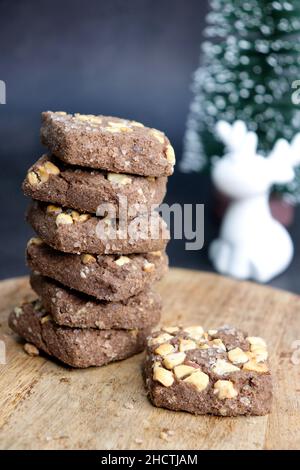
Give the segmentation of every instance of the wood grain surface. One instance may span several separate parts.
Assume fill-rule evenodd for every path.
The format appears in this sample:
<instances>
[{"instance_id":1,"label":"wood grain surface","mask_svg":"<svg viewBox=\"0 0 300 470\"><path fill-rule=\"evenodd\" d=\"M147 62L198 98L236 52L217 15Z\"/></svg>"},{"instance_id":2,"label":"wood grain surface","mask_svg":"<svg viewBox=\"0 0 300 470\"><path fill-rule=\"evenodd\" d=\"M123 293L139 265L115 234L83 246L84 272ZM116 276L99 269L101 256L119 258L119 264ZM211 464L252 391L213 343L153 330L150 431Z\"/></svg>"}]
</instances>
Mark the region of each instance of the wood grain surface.
<instances>
[{"instance_id":1,"label":"wood grain surface","mask_svg":"<svg viewBox=\"0 0 300 470\"><path fill-rule=\"evenodd\" d=\"M198 417L182 412L173 412L153 407L148 401L144 391L141 373L143 354L105 367L82 370L69 369L45 356L31 357L23 351L23 342L11 333L7 325L7 318L10 311L18 302L33 295L29 287L27 278L11 279L0 283L0 346L6 348L6 364L0 365L0 448L5 449L236 449L300 449L300 345L294 341L300 340L300 300L298 296L245 282L238 282L212 274L176 269L171 269L166 278L158 287L164 298L163 324L198 324L213 328L227 323L243 328L252 335L263 335L269 343L274 383L274 400L272 413L266 417L221 418L208 416Z\"/></svg>"}]
</instances>

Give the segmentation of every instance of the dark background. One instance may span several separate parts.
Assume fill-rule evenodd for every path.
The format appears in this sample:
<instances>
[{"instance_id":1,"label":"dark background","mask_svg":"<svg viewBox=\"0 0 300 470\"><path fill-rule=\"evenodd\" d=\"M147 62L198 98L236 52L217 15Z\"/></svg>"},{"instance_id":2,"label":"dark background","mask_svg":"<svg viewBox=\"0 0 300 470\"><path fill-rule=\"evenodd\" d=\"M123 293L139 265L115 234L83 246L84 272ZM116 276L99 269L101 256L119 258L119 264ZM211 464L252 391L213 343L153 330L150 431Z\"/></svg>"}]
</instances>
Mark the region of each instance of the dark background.
<instances>
[{"instance_id":1,"label":"dark background","mask_svg":"<svg viewBox=\"0 0 300 470\"><path fill-rule=\"evenodd\" d=\"M40 112L44 110L65 110L69 112L108 114L139 120L150 126L162 129L169 137L180 161L186 117L191 98L190 87L192 73L198 65L200 46L207 4L207 0L120 0L24 1L0 0L0 78L7 84L7 105L0 105L0 148L1 166L0 196L1 200L0 279L27 273L24 260L24 247L31 232L24 221L24 213L27 202L19 188L28 168L44 151L39 143ZM207 247L211 239L216 235L218 226L212 211L213 197L208 175L184 175L177 170L169 182L167 202L205 203L205 248L197 252L187 252L184 248L184 241L171 241L168 251L173 265L206 270L212 269L207 258ZM299 255L298 250L293 264L287 272L273 281L273 285L299 292ZM297 251L300 227L294 225L291 229Z\"/></svg>"}]
</instances>

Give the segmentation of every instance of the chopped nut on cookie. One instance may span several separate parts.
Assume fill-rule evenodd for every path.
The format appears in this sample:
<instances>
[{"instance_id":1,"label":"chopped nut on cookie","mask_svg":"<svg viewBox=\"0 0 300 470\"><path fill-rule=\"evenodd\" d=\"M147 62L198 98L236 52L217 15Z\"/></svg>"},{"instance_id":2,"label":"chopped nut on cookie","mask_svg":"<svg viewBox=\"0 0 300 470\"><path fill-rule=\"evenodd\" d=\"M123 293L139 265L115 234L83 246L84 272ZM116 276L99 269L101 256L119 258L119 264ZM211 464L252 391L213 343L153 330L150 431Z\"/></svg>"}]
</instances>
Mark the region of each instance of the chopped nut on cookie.
<instances>
[{"instance_id":1,"label":"chopped nut on cookie","mask_svg":"<svg viewBox=\"0 0 300 470\"><path fill-rule=\"evenodd\" d=\"M197 347L197 345L195 341L188 339L181 339L179 342L179 351L185 351L198 348Z\"/></svg>"},{"instance_id":2,"label":"chopped nut on cookie","mask_svg":"<svg viewBox=\"0 0 300 470\"><path fill-rule=\"evenodd\" d=\"M164 366L168 369L172 369L176 366L183 363L185 359L186 355L184 352L179 352L175 353L169 354L165 356L163 362Z\"/></svg>"},{"instance_id":3,"label":"chopped nut on cookie","mask_svg":"<svg viewBox=\"0 0 300 470\"><path fill-rule=\"evenodd\" d=\"M170 144L169 146L168 144L166 152L167 160L173 165L174 165L176 161L175 157L175 153L173 148Z\"/></svg>"},{"instance_id":4,"label":"chopped nut on cookie","mask_svg":"<svg viewBox=\"0 0 300 470\"><path fill-rule=\"evenodd\" d=\"M81 257L83 264L89 264L94 263L96 262L96 258L92 255L88 254L85 254L81 255Z\"/></svg>"},{"instance_id":5,"label":"chopped nut on cookie","mask_svg":"<svg viewBox=\"0 0 300 470\"><path fill-rule=\"evenodd\" d=\"M175 366L174 371L175 377L178 379L182 379L188 376L196 371L197 369L191 366L182 364L184 365L181 365Z\"/></svg>"},{"instance_id":6,"label":"chopped nut on cookie","mask_svg":"<svg viewBox=\"0 0 300 470\"><path fill-rule=\"evenodd\" d=\"M120 256L117 260L116 258L115 264L121 267L122 266L126 264L130 263L130 258L129 258L126 256Z\"/></svg>"},{"instance_id":7,"label":"chopped nut on cookie","mask_svg":"<svg viewBox=\"0 0 300 470\"><path fill-rule=\"evenodd\" d=\"M170 335L170 334L162 332L163 333L158 336L156 336L152 338L151 337L149 341L151 342L152 346L153 345L164 343L164 342L172 339L174 337Z\"/></svg>"},{"instance_id":8,"label":"chopped nut on cookie","mask_svg":"<svg viewBox=\"0 0 300 470\"><path fill-rule=\"evenodd\" d=\"M155 267L154 263L148 262L148 260L145 260L144 264L143 269L145 272L152 272L155 268Z\"/></svg>"},{"instance_id":9,"label":"chopped nut on cookie","mask_svg":"<svg viewBox=\"0 0 300 470\"><path fill-rule=\"evenodd\" d=\"M40 182L40 181L36 173L32 171L27 174L27 178L30 185L35 187L36 185L37 187Z\"/></svg>"},{"instance_id":10,"label":"chopped nut on cookie","mask_svg":"<svg viewBox=\"0 0 300 470\"><path fill-rule=\"evenodd\" d=\"M227 361L223 359L219 358L216 362L212 369L213 372L218 375L224 375L239 371L240 370L239 367L235 366Z\"/></svg>"},{"instance_id":11,"label":"chopped nut on cookie","mask_svg":"<svg viewBox=\"0 0 300 470\"><path fill-rule=\"evenodd\" d=\"M166 387L168 387L172 385L174 381L174 377L171 371L165 369L161 367L155 367L154 370L153 376L153 380L160 382L160 383Z\"/></svg>"},{"instance_id":12,"label":"chopped nut on cookie","mask_svg":"<svg viewBox=\"0 0 300 470\"><path fill-rule=\"evenodd\" d=\"M48 214L52 214L57 215L61 213L62 213L62 208L51 204L47 206L46 211Z\"/></svg>"},{"instance_id":13,"label":"chopped nut on cookie","mask_svg":"<svg viewBox=\"0 0 300 470\"><path fill-rule=\"evenodd\" d=\"M209 376L201 371L200 370L196 370L196 371L184 379L183 379L185 383L187 383L191 384L195 386L199 392L201 392L206 389L209 383Z\"/></svg>"},{"instance_id":14,"label":"chopped nut on cookie","mask_svg":"<svg viewBox=\"0 0 300 470\"><path fill-rule=\"evenodd\" d=\"M175 326L171 326L167 327L163 327L163 330L168 333L172 334L177 332L178 330L179 332L179 328Z\"/></svg>"},{"instance_id":15,"label":"chopped nut on cookie","mask_svg":"<svg viewBox=\"0 0 300 470\"><path fill-rule=\"evenodd\" d=\"M57 215L56 220L56 224L57 226L62 225L68 225L73 224L73 220L71 216L71 215L65 213L61 213Z\"/></svg>"},{"instance_id":16,"label":"chopped nut on cookie","mask_svg":"<svg viewBox=\"0 0 300 470\"><path fill-rule=\"evenodd\" d=\"M155 351L155 353L161 356L165 356L169 354L174 352L175 350L174 346L169 343L162 343Z\"/></svg>"},{"instance_id":17,"label":"chopped nut on cookie","mask_svg":"<svg viewBox=\"0 0 300 470\"><path fill-rule=\"evenodd\" d=\"M228 356L229 360L233 363L240 364L246 363L249 359L248 355L241 349L241 348L237 347L228 352Z\"/></svg>"},{"instance_id":18,"label":"chopped nut on cookie","mask_svg":"<svg viewBox=\"0 0 300 470\"><path fill-rule=\"evenodd\" d=\"M193 326L185 328L184 327L184 331L193 339L198 340L202 338L204 333L202 326Z\"/></svg>"},{"instance_id":19,"label":"chopped nut on cookie","mask_svg":"<svg viewBox=\"0 0 300 470\"><path fill-rule=\"evenodd\" d=\"M217 394L219 399L223 400L224 399L228 399L235 398L238 394L238 393L235 389L233 383L229 380L218 380L214 385L214 393L216 393Z\"/></svg>"},{"instance_id":20,"label":"chopped nut on cookie","mask_svg":"<svg viewBox=\"0 0 300 470\"><path fill-rule=\"evenodd\" d=\"M128 175L122 174L112 173L108 173L107 176L108 181L109 181L112 183L124 185L133 183L132 182L132 177L131 179Z\"/></svg>"}]
</instances>

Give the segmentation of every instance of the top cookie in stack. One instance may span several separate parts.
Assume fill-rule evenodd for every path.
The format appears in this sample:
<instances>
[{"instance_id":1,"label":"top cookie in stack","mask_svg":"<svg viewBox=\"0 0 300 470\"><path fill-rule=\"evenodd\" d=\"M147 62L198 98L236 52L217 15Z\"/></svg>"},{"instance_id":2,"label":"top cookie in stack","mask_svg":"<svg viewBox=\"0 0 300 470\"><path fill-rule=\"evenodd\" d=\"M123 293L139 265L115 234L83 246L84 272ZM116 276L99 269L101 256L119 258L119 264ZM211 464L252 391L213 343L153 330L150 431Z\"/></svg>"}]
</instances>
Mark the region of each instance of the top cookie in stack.
<instances>
[{"instance_id":1,"label":"top cookie in stack","mask_svg":"<svg viewBox=\"0 0 300 470\"><path fill-rule=\"evenodd\" d=\"M41 140L49 149L49 150L67 164L77 165L119 173L127 173L146 176L160 177L172 175L175 162L175 156L173 148L164 133L155 129L148 128L139 122L104 116L84 115L77 114L73 115L62 112L44 112L42 116Z\"/></svg>"},{"instance_id":2,"label":"top cookie in stack","mask_svg":"<svg viewBox=\"0 0 300 470\"><path fill-rule=\"evenodd\" d=\"M123 359L143 349L149 329L159 321L161 305L158 295L152 292L151 287L166 271L167 258L164 252L169 236L166 225L153 208L162 202L166 188L167 176L172 174L175 161L174 151L165 135L156 129L145 128L141 123L111 117L47 112L42 115L41 138L52 154L42 156L29 170L23 185L24 192L33 199L28 212L27 219L39 236L28 244L27 253L28 265L35 273L32 279L32 287L40 297L40 303L28 304L19 308L10 317L10 326L23 337L48 353L75 367L99 366L118 359ZM127 210L124 222L120 207L120 197L126 198ZM115 209L115 221L106 210L106 202ZM104 203L104 210L99 213L99 209Z\"/></svg>"}]
</instances>

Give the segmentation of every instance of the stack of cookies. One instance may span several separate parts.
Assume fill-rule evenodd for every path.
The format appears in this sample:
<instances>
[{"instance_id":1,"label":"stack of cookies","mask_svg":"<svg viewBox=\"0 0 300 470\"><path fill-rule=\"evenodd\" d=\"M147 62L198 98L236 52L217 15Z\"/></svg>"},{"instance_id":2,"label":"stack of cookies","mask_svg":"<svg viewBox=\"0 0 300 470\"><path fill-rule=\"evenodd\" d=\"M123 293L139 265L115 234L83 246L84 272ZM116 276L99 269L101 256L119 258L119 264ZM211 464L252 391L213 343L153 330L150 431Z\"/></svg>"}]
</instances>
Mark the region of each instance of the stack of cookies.
<instances>
[{"instance_id":1,"label":"stack of cookies","mask_svg":"<svg viewBox=\"0 0 300 470\"><path fill-rule=\"evenodd\" d=\"M111 117L88 115L70 115L63 112L45 112L42 116L41 138L50 153L42 156L30 169L23 184L24 193L33 198L26 217L39 237L30 239L27 248L27 262L32 271L31 284L38 297L35 301L16 307L9 320L11 328L36 347L74 367L100 366L116 360L124 359L144 349L146 339L152 327L159 322L161 310L161 298L152 289L152 284L161 278L166 271L168 262L165 249L169 236L167 227L155 209L162 201L166 190L167 176L172 174L175 161L174 151L165 135L157 130L144 127L141 123Z\"/></svg>"}]
</instances>

